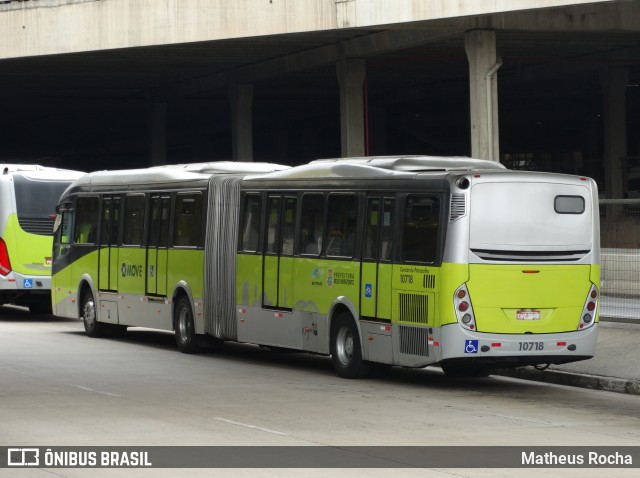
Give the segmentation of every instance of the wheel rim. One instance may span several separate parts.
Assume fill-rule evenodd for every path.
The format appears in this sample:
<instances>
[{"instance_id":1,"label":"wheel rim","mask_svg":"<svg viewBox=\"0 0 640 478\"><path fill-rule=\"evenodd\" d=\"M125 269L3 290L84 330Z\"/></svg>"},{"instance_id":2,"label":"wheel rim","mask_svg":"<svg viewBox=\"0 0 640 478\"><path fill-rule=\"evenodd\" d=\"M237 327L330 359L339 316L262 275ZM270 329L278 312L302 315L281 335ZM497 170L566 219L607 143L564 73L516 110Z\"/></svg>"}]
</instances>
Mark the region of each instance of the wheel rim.
<instances>
[{"instance_id":1,"label":"wheel rim","mask_svg":"<svg viewBox=\"0 0 640 478\"><path fill-rule=\"evenodd\" d=\"M342 326L337 335L336 342L336 351L339 362L344 365L348 365L351 361L353 355L354 347L354 343L352 334L350 330Z\"/></svg>"},{"instance_id":2,"label":"wheel rim","mask_svg":"<svg viewBox=\"0 0 640 478\"><path fill-rule=\"evenodd\" d=\"M191 326L190 313L187 308L183 307L180 312L179 316L178 325L180 340L184 343L189 342L191 335Z\"/></svg>"},{"instance_id":3,"label":"wheel rim","mask_svg":"<svg viewBox=\"0 0 640 478\"><path fill-rule=\"evenodd\" d=\"M84 318L85 322L89 327L93 327L95 323L95 305L92 297L86 301L84 308Z\"/></svg>"}]
</instances>

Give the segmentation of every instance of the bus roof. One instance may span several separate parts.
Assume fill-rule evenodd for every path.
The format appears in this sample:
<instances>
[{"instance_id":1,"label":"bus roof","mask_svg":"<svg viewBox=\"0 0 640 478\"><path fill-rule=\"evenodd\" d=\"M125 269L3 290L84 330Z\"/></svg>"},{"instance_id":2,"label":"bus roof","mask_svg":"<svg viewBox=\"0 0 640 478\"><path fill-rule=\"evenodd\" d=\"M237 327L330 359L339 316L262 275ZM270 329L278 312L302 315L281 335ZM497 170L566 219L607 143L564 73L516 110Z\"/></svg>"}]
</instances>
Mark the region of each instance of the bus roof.
<instances>
[{"instance_id":1,"label":"bus roof","mask_svg":"<svg viewBox=\"0 0 640 478\"><path fill-rule=\"evenodd\" d=\"M404 179L413 177L419 173L446 173L452 171L501 171L506 169L502 164L491 161L462 157L408 156L389 156L385 157L362 157L327 159L317 160L305 165L297 166L292 168L263 175L252 175L245 179L288 179L341 178L364 179L389 178Z\"/></svg>"},{"instance_id":2,"label":"bus roof","mask_svg":"<svg viewBox=\"0 0 640 478\"><path fill-rule=\"evenodd\" d=\"M272 163L236 162L220 161L220 162L193 163L157 166L146 168L122 170L108 170L98 171L86 174L71 185L70 189L83 188L90 189L94 187L117 186L127 187L133 185L151 185L161 183L189 182L208 179L213 174L246 174L276 171L289 167Z\"/></svg>"}]
</instances>

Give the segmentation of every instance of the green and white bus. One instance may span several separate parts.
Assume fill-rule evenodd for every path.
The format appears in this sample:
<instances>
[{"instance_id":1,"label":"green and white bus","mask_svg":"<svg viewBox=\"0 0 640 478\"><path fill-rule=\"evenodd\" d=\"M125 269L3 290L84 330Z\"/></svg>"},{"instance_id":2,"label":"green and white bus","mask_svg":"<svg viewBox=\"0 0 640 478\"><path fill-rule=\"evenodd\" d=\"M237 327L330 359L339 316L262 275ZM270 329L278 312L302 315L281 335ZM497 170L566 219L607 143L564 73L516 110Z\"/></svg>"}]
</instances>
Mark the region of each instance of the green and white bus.
<instances>
[{"instance_id":1,"label":"green and white bus","mask_svg":"<svg viewBox=\"0 0 640 478\"><path fill-rule=\"evenodd\" d=\"M51 311L51 296L52 240L55 209L62 193L72 182L84 173L36 165L14 164L0 164L0 304L15 304L28 307L32 313L47 313Z\"/></svg>"},{"instance_id":2,"label":"green and white bus","mask_svg":"<svg viewBox=\"0 0 640 478\"><path fill-rule=\"evenodd\" d=\"M155 178L141 189L127 173L110 173L77 181L61 198L62 227L57 231L54 258L54 308L60 314L84 319L88 335L94 335L103 325L142 326L175 331L179 348L187 353L196 350L199 336L330 355L337 374L347 378L364 377L374 369L397 365L416 368L438 363L451 376L483 376L496 367L572 362L594 356L598 324L599 274L599 232L596 184L589 178L557 174L511 171L496 163L465 158L389 157L325 160L275 172L246 175L213 175L195 185L185 177ZM88 224L101 224L92 240L80 239L80 231ZM183 244L180 231L191 231ZM158 170L139 172L151 178Z\"/></svg>"}]
</instances>

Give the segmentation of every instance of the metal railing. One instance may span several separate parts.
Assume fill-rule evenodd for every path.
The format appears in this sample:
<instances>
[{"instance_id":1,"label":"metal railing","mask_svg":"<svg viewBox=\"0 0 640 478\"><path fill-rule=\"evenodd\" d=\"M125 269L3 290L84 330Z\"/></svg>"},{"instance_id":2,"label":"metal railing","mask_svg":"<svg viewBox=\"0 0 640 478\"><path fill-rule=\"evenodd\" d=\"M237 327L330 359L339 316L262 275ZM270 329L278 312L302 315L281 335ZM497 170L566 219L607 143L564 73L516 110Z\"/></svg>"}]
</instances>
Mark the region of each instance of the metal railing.
<instances>
[{"instance_id":1,"label":"metal railing","mask_svg":"<svg viewBox=\"0 0 640 478\"><path fill-rule=\"evenodd\" d=\"M601 249L601 303L600 316L624 319L636 319L640 322L640 199L602 199L600 203Z\"/></svg>"}]
</instances>

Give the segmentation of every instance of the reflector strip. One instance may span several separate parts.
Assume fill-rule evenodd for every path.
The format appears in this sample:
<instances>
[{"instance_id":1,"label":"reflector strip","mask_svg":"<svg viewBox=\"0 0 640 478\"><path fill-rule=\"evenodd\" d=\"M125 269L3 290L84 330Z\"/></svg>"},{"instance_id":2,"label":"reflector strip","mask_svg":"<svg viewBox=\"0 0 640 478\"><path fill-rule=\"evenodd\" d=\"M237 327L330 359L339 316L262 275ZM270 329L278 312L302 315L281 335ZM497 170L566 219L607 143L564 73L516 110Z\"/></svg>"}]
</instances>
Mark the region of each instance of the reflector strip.
<instances>
[{"instance_id":1,"label":"reflector strip","mask_svg":"<svg viewBox=\"0 0 640 478\"><path fill-rule=\"evenodd\" d=\"M565 342L557 342L557 346L562 347L566 346L568 344Z\"/></svg>"}]
</instances>

